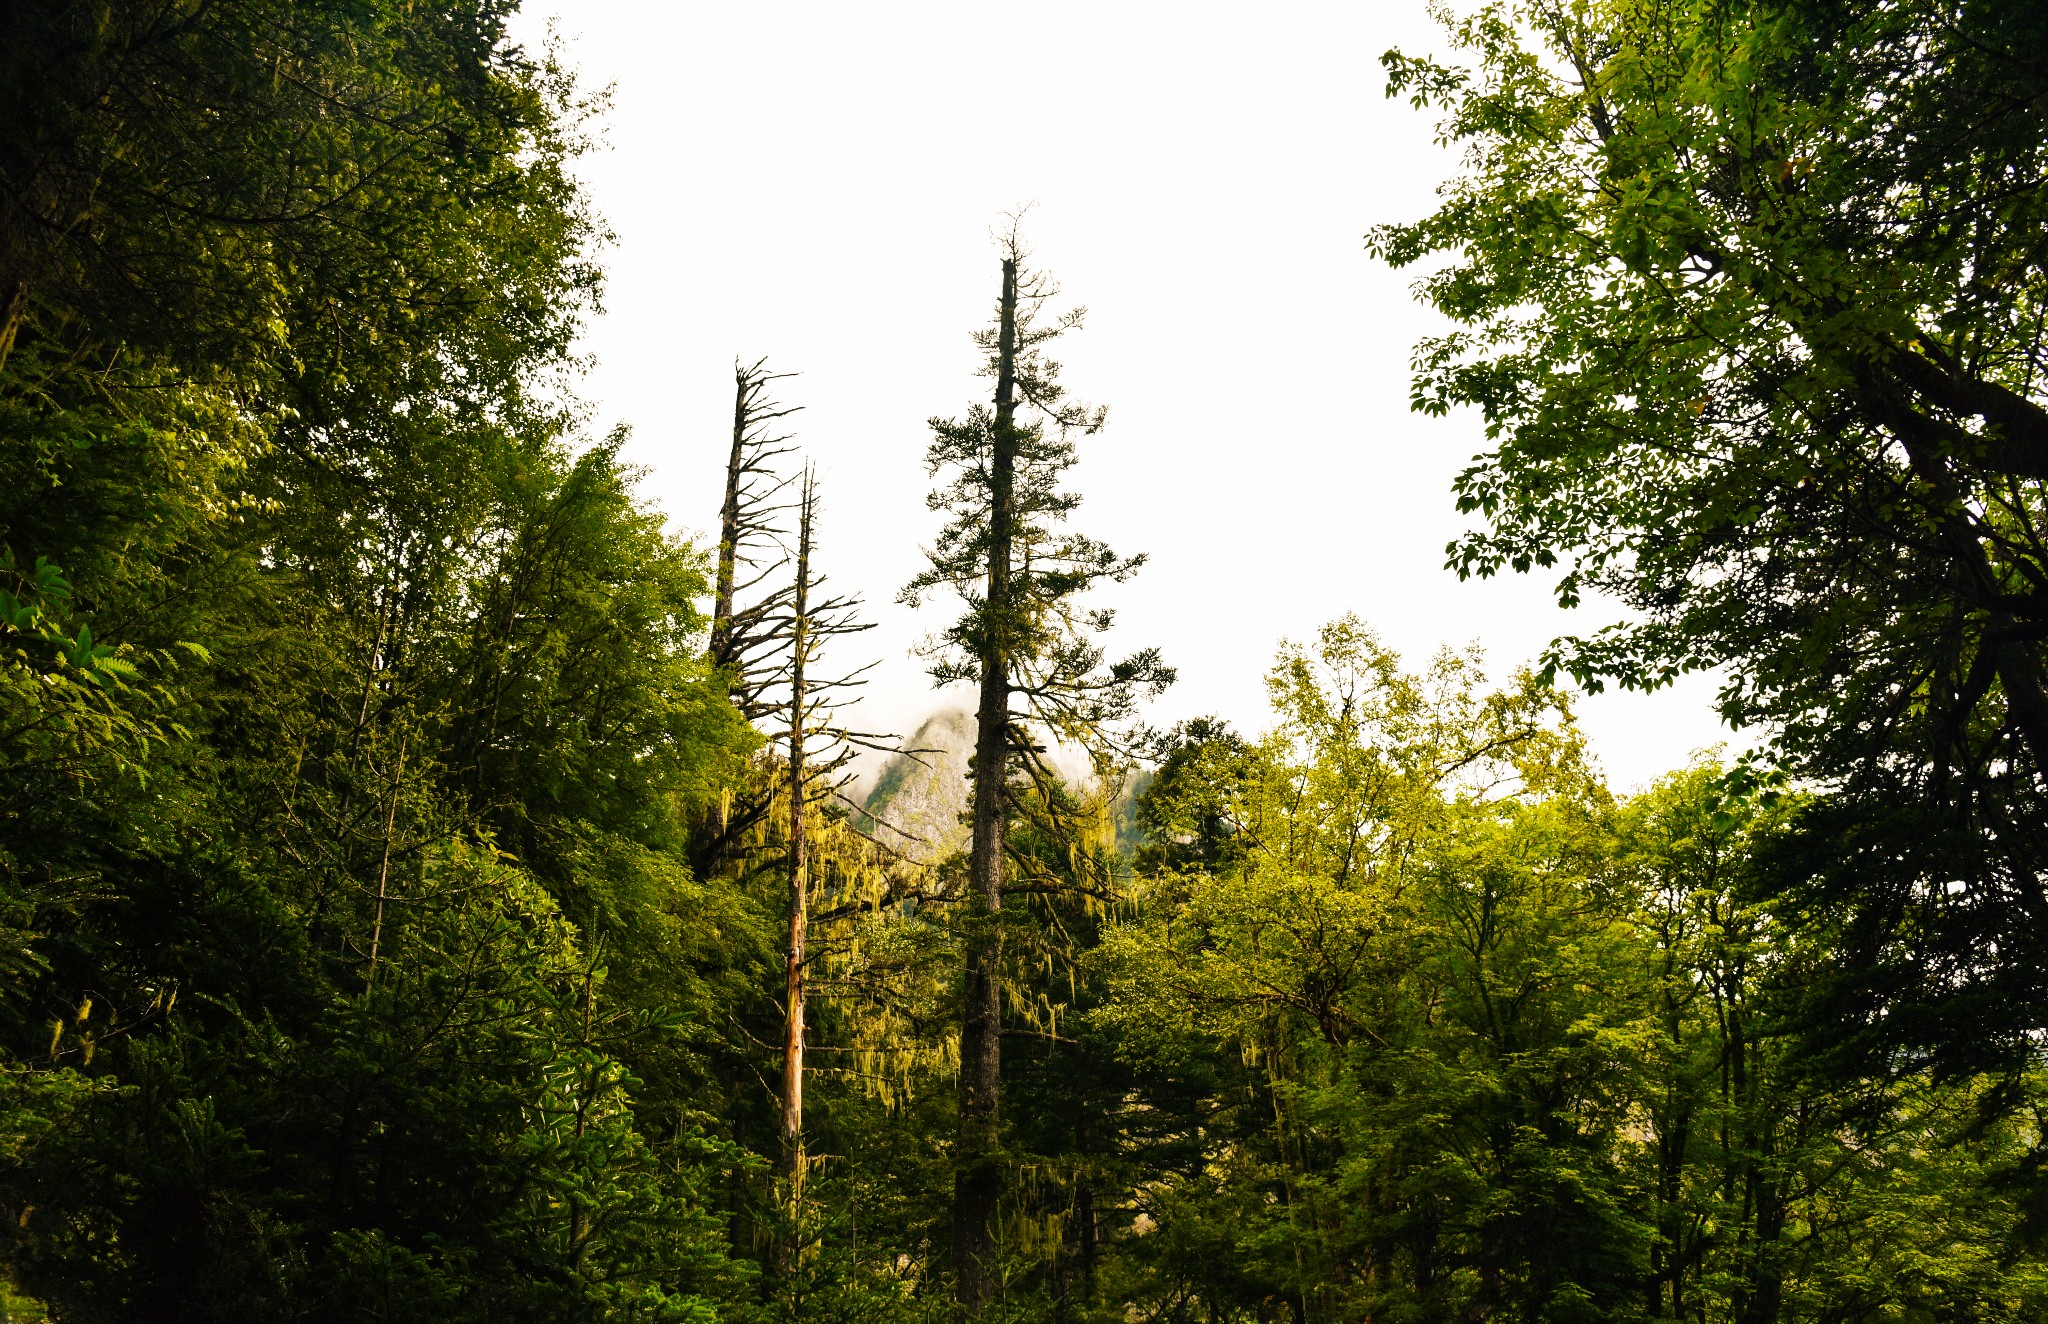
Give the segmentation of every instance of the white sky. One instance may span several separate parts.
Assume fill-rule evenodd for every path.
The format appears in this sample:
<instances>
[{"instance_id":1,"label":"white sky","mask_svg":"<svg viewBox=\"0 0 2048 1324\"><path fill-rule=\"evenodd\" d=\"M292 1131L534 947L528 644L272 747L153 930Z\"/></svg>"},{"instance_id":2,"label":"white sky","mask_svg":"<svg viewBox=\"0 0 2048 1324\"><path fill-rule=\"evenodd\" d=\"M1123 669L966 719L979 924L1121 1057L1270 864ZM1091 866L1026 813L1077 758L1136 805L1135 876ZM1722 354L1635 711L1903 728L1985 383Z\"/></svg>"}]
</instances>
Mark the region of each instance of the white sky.
<instances>
[{"instance_id":1,"label":"white sky","mask_svg":"<svg viewBox=\"0 0 2048 1324\"><path fill-rule=\"evenodd\" d=\"M606 312L586 337L597 364L583 387L601 429L623 419L635 429L625 456L650 471L644 490L684 529L714 526L729 432L734 356L803 374L782 385L801 439L825 472L824 556L836 588L863 592L878 628L845 644L845 663L880 657L861 717L870 728L908 731L939 702L908 646L952 615L937 603L916 614L894 603L938 521L924 507L926 418L960 413L987 392L968 335L991 315L999 270L990 235L1005 210L1033 203L1027 233L1038 260L1090 318L1057 352L1074 395L1111 408L1072 482L1086 497L1075 527L1151 560L1137 580L1103 594L1119 615L1111 649L1158 643L1181 679L1151 710L1157 724L1215 711L1249 732L1266 725L1263 676L1277 643L1354 610L1416 664L1440 644L1480 640L1500 675L1560 633L1597 629L1612 610L1559 611L1534 577L1463 583L1442 568L1444 544L1460 529L1449 483L1484 441L1476 418L1428 419L1407 410L1409 349L1440 325L1361 244L1370 225L1424 215L1455 157L1432 143L1432 116L1383 99L1382 51L1438 45L1420 0L1344 4L938 3L807 4L532 0L519 29L533 45L553 15L587 86L615 85L605 148L580 166L593 200L615 231ZM1641 783L1725 737L1710 711L1711 683L1698 678L1672 692L1588 697L1581 712L1597 753L1619 787Z\"/></svg>"}]
</instances>

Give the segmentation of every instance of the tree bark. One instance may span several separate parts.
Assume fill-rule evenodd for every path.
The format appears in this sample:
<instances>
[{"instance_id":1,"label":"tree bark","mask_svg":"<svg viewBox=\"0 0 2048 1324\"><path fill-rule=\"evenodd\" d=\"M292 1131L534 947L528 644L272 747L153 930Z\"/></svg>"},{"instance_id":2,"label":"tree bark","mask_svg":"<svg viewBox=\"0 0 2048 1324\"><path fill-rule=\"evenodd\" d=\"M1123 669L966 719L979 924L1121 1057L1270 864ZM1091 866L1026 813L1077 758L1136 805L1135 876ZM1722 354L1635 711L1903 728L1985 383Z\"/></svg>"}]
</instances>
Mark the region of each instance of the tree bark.
<instances>
[{"instance_id":1,"label":"tree bark","mask_svg":"<svg viewBox=\"0 0 2048 1324\"><path fill-rule=\"evenodd\" d=\"M809 794L809 772L805 767L805 704L809 699L804 673L811 640L811 472L803 474L803 502L797 527L797 582L791 615L791 660L788 665L788 856L784 862L784 878L788 884L788 935L782 984L782 1145L776 1160L788 1199L786 1241L778 1250L782 1274L794 1273L803 1250L803 1047L806 1038L803 1011L805 940L809 926L809 863L803 815Z\"/></svg>"},{"instance_id":2,"label":"tree bark","mask_svg":"<svg viewBox=\"0 0 2048 1324\"><path fill-rule=\"evenodd\" d=\"M731 440L721 521L709 652L715 665L732 665L732 624L735 586L740 498L745 457L749 397L754 385L750 372L743 367L736 370L736 388Z\"/></svg>"},{"instance_id":3,"label":"tree bark","mask_svg":"<svg viewBox=\"0 0 2048 1324\"><path fill-rule=\"evenodd\" d=\"M1081 1301L1084 1306L1092 1306L1094 1302L1099 1239L1099 1228L1092 1183L1082 1182L1077 1193L1075 1211L1079 1261L1081 1276Z\"/></svg>"},{"instance_id":4,"label":"tree bark","mask_svg":"<svg viewBox=\"0 0 2048 1324\"><path fill-rule=\"evenodd\" d=\"M792 619L791 687L787 777L788 846L786 864L789 911L785 991L785 1031L779 1167L789 1183L792 1213L799 1202L803 1170L802 1100L805 1042L805 951L807 924L807 872L805 810L807 798L805 751L806 655L809 642L809 580L812 522L811 489L807 474L801 512Z\"/></svg>"},{"instance_id":5,"label":"tree bark","mask_svg":"<svg viewBox=\"0 0 2048 1324\"><path fill-rule=\"evenodd\" d=\"M973 789L969 911L960 1051L959 1126L953 1216L955 1299L963 1316L979 1310L988 1300L992 1283L995 1218L1003 1184L999 1129L1000 1079L1000 992L998 974L1002 944L997 919L1004 873L1010 686L1012 503L1016 442L1014 428L1017 339L1017 260L1003 261L996 386L991 443L989 551L979 659L981 672Z\"/></svg>"},{"instance_id":6,"label":"tree bark","mask_svg":"<svg viewBox=\"0 0 2048 1324\"><path fill-rule=\"evenodd\" d=\"M367 994L373 989L381 942L381 932L387 900L389 872L396 812L402 786L403 772L409 731L401 736L384 832L371 940L363 992Z\"/></svg>"}]
</instances>

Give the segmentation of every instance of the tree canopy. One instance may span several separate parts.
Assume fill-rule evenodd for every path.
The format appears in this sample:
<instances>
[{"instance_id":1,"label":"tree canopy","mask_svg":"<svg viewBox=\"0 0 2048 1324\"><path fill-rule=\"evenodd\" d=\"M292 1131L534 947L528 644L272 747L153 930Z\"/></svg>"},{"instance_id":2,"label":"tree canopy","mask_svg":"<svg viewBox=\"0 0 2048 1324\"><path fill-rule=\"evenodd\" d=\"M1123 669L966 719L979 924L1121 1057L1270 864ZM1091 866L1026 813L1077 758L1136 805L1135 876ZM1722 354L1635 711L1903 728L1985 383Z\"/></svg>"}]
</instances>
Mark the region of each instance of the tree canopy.
<instances>
[{"instance_id":1,"label":"tree canopy","mask_svg":"<svg viewBox=\"0 0 2048 1324\"><path fill-rule=\"evenodd\" d=\"M1143 706L1172 676L1150 650L1110 664L1102 597L1140 564L1071 529L1078 448L1105 420L1064 395L1049 346L1070 330L1012 226L994 254L995 318L971 339L990 397L931 425L931 562L904 597L959 597L926 660L979 698L889 754L869 796L849 779L864 736L835 714L862 673L854 598L826 588L834 549L873 519L832 505L797 410L811 379L737 357L732 415L700 421L730 459L687 512L661 512L575 396L577 332L598 309L606 232L575 179L594 98L553 55L512 41L507 3L376 0L29 0L0 42L0 1318L61 1321L611 1321L1097 1324L2034 1321L2045 1317L2041 878L2048 859L2040 346L2041 9L2038 4L1548 1L1448 15L1460 65L1389 55L1393 91L1436 109L1466 161L1435 215L1372 237L1455 325L1418 351L1415 402L1427 414L1476 407L1492 439L1457 487L1475 527L1449 554L1466 574L1553 567L1565 602L1606 594L1627 619L1506 671L1473 646L1406 661L1352 614L1276 651L1264 725L1205 716L1150 730ZM1630 794L1608 785L1559 679L1644 686L1721 667L1724 712L1775 742L1733 767L1707 752Z\"/></svg>"},{"instance_id":2,"label":"tree canopy","mask_svg":"<svg viewBox=\"0 0 2048 1324\"><path fill-rule=\"evenodd\" d=\"M2039 5L1928 1L1876 6L1769 0L1736 5L1487 5L1451 25L1464 65L1388 54L1389 92L1440 110L1442 136L1467 148L1467 166L1431 217L1374 231L1371 247L1398 266L1450 255L1418 288L1459 327L1417 349L1414 403L1429 413L1476 407L1495 445L1459 477L1458 503L1480 526L1449 549L1461 575L1558 565L1561 603L1598 591L1628 609L1627 621L1558 643L1548 661L1583 683L1655 687L1688 670L1721 668L1723 715L1767 730L1788 770L1840 793L1815 810L1813 829L1856 866L1821 870L1818 903L1856 907L1853 965L1884 972L1846 995L1841 1011L1926 1051L2011 1055L2038 1023L2039 927L2025 898L2038 888L2048 812L2048 548L2042 543L2048 428L2042 397L2043 151ZM1891 993L1923 1011L1876 1026Z\"/></svg>"}]
</instances>

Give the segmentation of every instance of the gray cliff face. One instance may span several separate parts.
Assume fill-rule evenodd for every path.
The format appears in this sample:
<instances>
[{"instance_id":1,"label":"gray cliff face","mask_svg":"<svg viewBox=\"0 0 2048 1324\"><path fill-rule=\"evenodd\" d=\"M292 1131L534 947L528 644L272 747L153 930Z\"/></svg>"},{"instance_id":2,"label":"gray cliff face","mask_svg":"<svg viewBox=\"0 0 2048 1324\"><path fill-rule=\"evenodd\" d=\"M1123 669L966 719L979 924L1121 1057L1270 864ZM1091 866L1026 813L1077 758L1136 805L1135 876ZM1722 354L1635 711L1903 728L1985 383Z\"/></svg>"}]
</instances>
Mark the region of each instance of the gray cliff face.
<instances>
[{"instance_id":1,"label":"gray cliff face","mask_svg":"<svg viewBox=\"0 0 2048 1324\"><path fill-rule=\"evenodd\" d=\"M863 802L866 820L860 827L882 843L916 861L933 864L968 849L972 830L964 818L970 803L968 768L975 741L975 722L972 713L950 708L929 716L899 752L890 756ZM1129 775L1109 807L1116 855L1127 861L1134 855L1139 836L1135 798L1149 784L1151 773L1137 772ZM1089 783L1084 765L1061 769L1083 787Z\"/></svg>"},{"instance_id":2,"label":"gray cliff face","mask_svg":"<svg viewBox=\"0 0 2048 1324\"><path fill-rule=\"evenodd\" d=\"M975 739L974 716L962 710L945 710L930 716L884 767L863 805L873 822L867 828L879 840L913 859L933 863L966 849L972 833L962 818L969 804L968 766Z\"/></svg>"}]
</instances>

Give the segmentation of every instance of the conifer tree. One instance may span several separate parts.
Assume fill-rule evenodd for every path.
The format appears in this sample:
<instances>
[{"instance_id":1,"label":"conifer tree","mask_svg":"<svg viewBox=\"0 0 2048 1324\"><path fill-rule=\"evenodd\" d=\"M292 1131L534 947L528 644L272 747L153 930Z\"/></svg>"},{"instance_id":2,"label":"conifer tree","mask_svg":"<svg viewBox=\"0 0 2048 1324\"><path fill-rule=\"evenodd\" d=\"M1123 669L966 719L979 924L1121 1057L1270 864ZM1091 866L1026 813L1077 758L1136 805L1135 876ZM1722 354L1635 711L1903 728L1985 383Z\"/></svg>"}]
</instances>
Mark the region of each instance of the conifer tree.
<instances>
[{"instance_id":1,"label":"conifer tree","mask_svg":"<svg viewBox=\"0 0 2048 1324\"><path fill-rule=\"evenodd\" d=\"M1127 745L1121 733L1142 693L1160 691L1173 677L1152 649L1105 668L1103 650L1089 637L1111 626L1109 611L1082 609L1080 598L1092 587L1129 578L1143 562L1062 527L1081 499L1057 485L1077 457L1076 439L1100 431L1106 411L1067 400L1045 346L1082 323L1083 308L1049 318L1044 313L1057 288L1029 269L1015 221L1001 241L1001 286L995 323L974 335L995 386L991 404L974 406L963 420L933 419L927 471L951 475L927 500L950 517L929 552L930 565L905 588L901 599L913 607L942 587L962 597L967 610L928 650L935 682L973 681L979 689L973 779L952 1238L956 1302L970 1312L988 1300L1003 1175L1000 1127L1001 929L1012 776L1051 784L1046 740L1085 748L1105 774Z\"/></svg>"}]
</instances>

